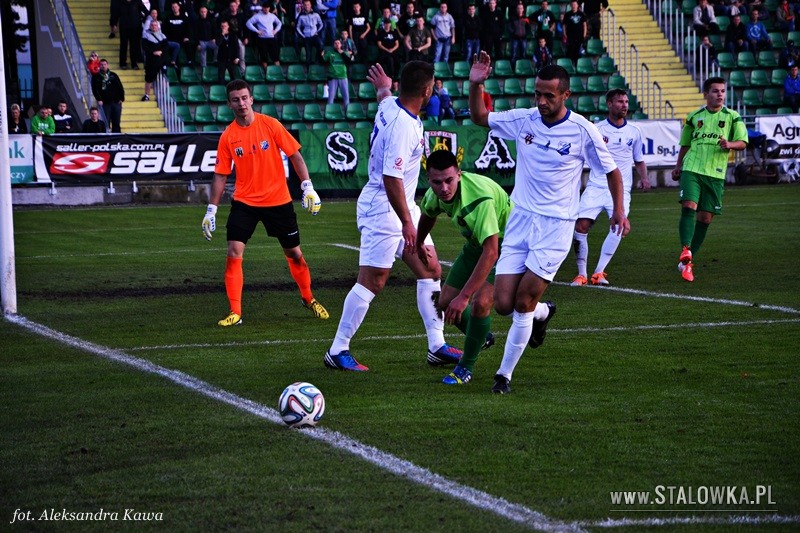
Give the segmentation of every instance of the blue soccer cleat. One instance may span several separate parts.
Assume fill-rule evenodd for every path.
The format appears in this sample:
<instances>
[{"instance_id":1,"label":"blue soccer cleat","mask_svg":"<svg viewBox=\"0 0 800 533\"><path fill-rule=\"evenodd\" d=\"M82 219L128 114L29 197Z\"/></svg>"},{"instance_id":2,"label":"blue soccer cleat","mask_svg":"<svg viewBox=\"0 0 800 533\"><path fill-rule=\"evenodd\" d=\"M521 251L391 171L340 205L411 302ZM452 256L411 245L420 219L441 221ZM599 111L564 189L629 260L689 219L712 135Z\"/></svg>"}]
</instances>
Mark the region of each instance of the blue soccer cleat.
<instances>
[{"instance_id":1,"label":"blue soccer cleat","mask_svg":"<svg viewBox=\"0 0 800 533\"><path fill-rule=\"evenodd\" d=\"M368 371L368 367L357 362L350 352L345 350L336 355L332 355L328 352L325 353L324 362L325 366L329 368L350 371L363 372Z\"/></svg>"},{"instance_id":2,"label":"blue soccer cleat","mask_svg":"<svg viewBox=\"0 0 800 533\"><path fill-rule=\"evenodd\" d=\"M472 372L463 367L459 365L460 366L456 366L452 372L443 378L442 383L449 385L463 385L468 383L472 378Z\"/></svg>"},{"instance_id":3,"label":"blue soccer cleat","mask_svg":"<svg viewBox=\"0 0 800 533\"><path fill-rule=\"evenodd\" d=\"M428 364L432 366L455 365L460 361L463 351L445 343L444 345L434 352L428 350L427 360Z\"/></svg>"}]
</instances>

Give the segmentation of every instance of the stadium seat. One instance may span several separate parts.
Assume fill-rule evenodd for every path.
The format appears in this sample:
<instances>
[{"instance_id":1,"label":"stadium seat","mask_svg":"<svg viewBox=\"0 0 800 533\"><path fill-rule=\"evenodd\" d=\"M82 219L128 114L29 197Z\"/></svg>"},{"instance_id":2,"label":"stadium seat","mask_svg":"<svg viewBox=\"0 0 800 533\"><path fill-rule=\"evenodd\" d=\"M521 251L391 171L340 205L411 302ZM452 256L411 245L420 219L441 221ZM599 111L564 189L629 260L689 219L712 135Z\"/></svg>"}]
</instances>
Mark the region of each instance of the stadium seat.
<instances>
[{"instance_id":1,"label":"stadium seat","mask_svg":"<svg viewBox=\"0 0 800 533\"><path fill-rule=\"evenodd\" d=\"M603 42L601 39L590 38L586 43L586 54L592 56L600 56L604 54L605 50Z\"/></svg>"},{"instance_id":2,"label":"stadium seat","mask_svg":"<svg viewBox=\"0 0 800 533\"><path fill-rule=\"evenodd\" d=\"M203 133L204 132L216 132L221 131L225 127L218 124L205 124L202 128Z\"/></svg>"},{"instance_id":3,"label":"stadium seat","mask_svg":"<svg viewBox=\"0 0 800 533\"><path fill-rule=\"evenodd\" d=\"M744 88L750 85L746 77L746 72L742 70L735 69L730 71L729 76L728 82L731 87L740 88Z\"/></svg>"},{"instance_id":4,"label":"stadium seat","mask_svg":"<svg viewBox=\"0 0 800 533\"><path fill-rule=\"evenodd\" d=\"M512 109L512 104L508 99L504 98L496 98L493 103L494 107L494 111L498 112L505 111Z\"/></svg>"},{"instance_id":5,"label":"stadium seat","mask_svg":"<svg viewBox=\"0 0 800 533\"><path fill-rule=\"evenodd\" d=\"M443 61L439 61L434 63L434 77L444 80L452 77L452 73L448 63Z\"/></svg>"},{"instance_id":6,"label":"stadium seat","mask_svg":"<svg viewBox=\"0 0 800 533\"><path fill-rule=\"evenodd\" d=\"M502 87L499 82L496 78L490 78L485 80L484 87L487 93L493 97L499 96L503 96L503 91Z\"/></svg>"},{"instance_id":7,"label":"stadium seat","mask_svg":"<svg viewBox=\"0 0 800 533\"><path fill-rule=\"evenodd\" d=\"M453 76L457 78L469 78L470 64L466 61L461 60L454 63L453 72Z\"/></svg>"},{"instance_id":8,"label":"stadium seat","mask_svg":"<svg viewBox=\"0 0 800 533\"><path fill-rule=\"evenodd\" d=\"M771 76L771 85L783 87L785 78L788 74L786 70L782 69L773 69Z\"/></svg>"},{"instance_id":9,"label":"stadium seat","mask_svg":"<svg viewBox=\"0 0 800 533\"><path fill-rule=\"evenodd\" d=\"M176 108L176 115L183 120L184 123L192 123L194 120L189 105L177 105Z\"/></svg>"},{"instance_id":10,"label":"stadium seat","mask_svg":"<svg viewBox=\"0 0 800 533\"><path fill-rule=\"evenodd\" d=\"M309 66L308 77L308 82L322 82L327 81L327 68L325 65L313 64Z\"/></svg>"},{"instance_id":11,"label":"stadium seat","mask_svg":"<svg viewBox=\"0 0 800 533\"><path fill-rule=\"evenodd\" d=\"M273 97L275 101L293 101L294 97L289 85L285 83L278 83L274 87Z\"/></svg>"},{"instance_id":12,"label":"stadium seat","mask_svg":"<svg viewBox=\"0 0 800 533\"><path fill-rule=\"evenodd\" d=\"M519 97L516 99L515 106L516 109L528 109L536 106L531 99L527 97Z\"/></svg>"},{"instance_id":13,"label":"stadium seat","mask_svg":"<svg viewBox=\"0 0 800 533\"><path fill-rule=\"evenodd\" d=\"M596 69L598 74L612 74L616 72L616 67L613 58L606 56L601 56L598 60Z\"/></svg>"},{"instance_id":14,"label":"stadium seat","mask_svg":"<svg viewBox=\"0 0 800 533\"><path fill-rule=\"evenodd\" d=\"M202 82L208 84L214 84L218 82L218 76L217 67L207 66L202 68Z\"/></svg>"},{"instance_id":15,"label":"stadium seat","mask_svg":"<svg viewBox=\"0 0 800 533\"><path fill-rule=\"evenodd\" d=\"M324 120L324 116L321 108L318 103L306 103L303 109L303 119L307 121L320 121Z\"/></svg>"},{"instance_id":16,"label":"stadium seat","mask_svg":"<svg viewBox=\"0 0 800 533\"><path fill-rule=\"evenodd\" d=\"M469 104L467 99L462 98L458 99L452 100L453 107L457 115L462 115L465 113L469 114Z\"/></svg>"},{"instance_id":17,"label":"stadium seat","mask_svg":"<svg viewBox=\"0 0 800 533\"><path fill-rule=\"evenodd\" d=\"M368 102L366 111L367 117L374 117L377 113L378 108L378 104L376 100L372 99L374 100Z\"/></svg>"},{"instance_id":18,"label":"stadium seat","mask_svg":"<svg viewBox=\"0 0 800 533\"><path fill-rule=\"evenodd\" d=\"M445 127L454 127L458 126L458 124L457 120L453 119L441 119L440 126Z\"/></svg>"},{"instance_id":19,"label":"stadium seat","mask_svg":"<svg viewBox=\"0 0 800 533\"><path fill-rule=\"evenodd\" d=\"M576 109L579 113L586 114L596 113L598 109L597 105L593 96L586 95L578 96L577 107Z\"/></svg>"},{"instance_id":20,"label":"stadium seat","mask_svg":"<svg viewBox=\"0 0 800 533\"><path fill-rule=\"evenodd\" d=\"M216 113L216 119L217 123L225 124L229 124L234 120L234 116L233 112L229 106L225 105L218 105Z\"/></svg>"},{"instance_id":21,"label":"stadium seat","mask_svg":"<svg viewBox=\"0 0 800 533\"><path fill-rule=\"evenodd\" d=\"M187 124L185 122L182 131L188 133L192 133L197 132L197 129L195 125Z\"/></svg>"},{"instance_id":22,"label":"stadium seat","mask_svg":"<svg viewBox=\"0 0 800 533\"><path fill-rule=\"evenodd\" d=\"M771 85L770 75L768 74L766 70L760 69L755 69L751 71L750 84L755 87L766 87Z\"/></svg>"},{"instance_id":23,"label":"stadium seat","mask_svg":"<svg viewBox=\"0 0 800 533\"><path fill-rule=\"evenodd\" d=\"M494 62L493 73L497 76L499 76L504 78L514 76L513 68L510 61L506 59L499 59Z\"/></svg>"},{"instance_id":24,"label":"stadium seat","mask_svg":"<svg viewBox=\"0 0 800 533\"><path fill-rule=\"evenodd\" d=\"M226 86L220 84L210 85L209 92L209 101L213 103L227 103L227 97Z\"/></svg>"},{"instance_id":25,"label":"stadium seat","mask_svg":"<svg viewBox=\"0 0 800 533\"><path fill-rule=\"evenodd\" d=\"M266 71L266 81L276 83L285 82L286 80L282 67L277 65L268 65ZM260 72L260 67L257 67L259 70ZM248 69L251 67L247 67Z\"/></svg>"},{"instance_id":26,"label":"stadium seat","mask_svg":"<svg viewBox=\"0 0 800 533\"><path fill-rule=\"evenodd\" d=\"M584 86L583 79L579 76L572 76L570 79L569 89L572 93L576 95L581 94L586 92L586 87Z\"/></svg>"},{"instance_id":27,"label":"stadium seat","mask_svg":"<svg viewBox=\"0 0 800 533\"><path fill-rule=\"evenodd\" d=\"M296 122L289 125L288 129L290 130L299 131L304 131L309 129L308 125L304 123L300 122Z\"/></svg>"},{"instance_id":28,"label":"stadium seat","mask_svg":"<svg viewBox=\"0 0 800 533\"><path fill-rule=\"evenodd\" d=\"M534 76L535 74L532 63L529 59L517 59L514 65L514 75L520 77L527 77Z\"/></svg>"},{"instance_id":29,"label":"stadium seat","mask_svg":"<svg viewBox=\"0 0 800 533\"><path fill-rule=\"evenodd\" d=\"M339 130L348 131L352 128L351 127L350 123L347 121L338 121L333 123L332 128L332 129Z\"/></svg>"},{"instance_id":30,"label":"stadium seat","mask_svg":"<svg viewBox=\"0 0 800 533\"><path fill-rule=\"evenodd\" d=\"M554 39L553 44L553 48L552 50L554 58L560 58L565 56L565 52L564 45L561 40Z\"/></svg>"},{"instance_id":31,"label":"stadium seat","mask_svg":"<svg viewBox=\"0 0 800 533\"><path fill-rule=\"evenodd\" d=\"M465 127L469 126L473 126L475 125L468 116L462 120L462 126Z\"/></svg>"},{"instance_id":32,"label":"stadium seat","mask_svg":"<svg viewBox=\"0 0 800 533\"><path fill-rule=\"evenodd\" d=\"M180 71L180 79L181 83L186 84L200 84L201 80L197 72L194 67L188 66L183 66Z\"/></svg>"},{"instance_id":33,"label":"stadium seat","mask_svg":"<svg viewBox=\"0 0 800 533\"><path fill-rule=\"evenodd\" d=\"M314 88L310 84L306 83L298 83L295 87L295 92L294 96L295 100L302 101L312 101L316 99Z\"/></svg>"},{"instance_id":34,"label":"stadium seat","mask_svg":"<svg viewBox=\"0 0 800 533\"><path fill-rule=\"evenodd\" d=\"M312 125L311 129L314 130L329 130L330 126L325 122L314 122Z\"/></svg>"},{"instance_id":35,"label":"stadium seat","mask_svg":"<svg viewBox=\"0 0 800 533\"><path fill-rule=\"evenodd\" d=\"M796 45L800 46L800 30L795 30L787 33L786 40L793 40Z\"/></svg>"},{"instance_id":36,"label":"stadium seat","mask_svg":"<svg viewBox=\"0 0 800 533\"><path fill-rule=\"evenodd\" d=\"M736 68L736 62L733 54L729 52L719 52L717 58L720 68L724 70L728 70Z\"/></svg>"},{"instance_id":37,"label":"stadium seat","mask_svg":"<svg viewBox=\"0 0 800 533\"><path fill-rule=\"evenodd\" d=\"M302 120L302 116L297 105L293 103L288 103L283 105L281 112L281 120L286 123L291 122L296 122Z\"/></svg>"},{"instance_id":38,"label":"stadium seat","mask_svg":"<svg viewBox=\"0 0 800 533\"><path fill-rule=\"evenodd\" d=\"M581 57L577 59L576 72L580 75L591 75L596 73L596 68L592 59L588 57Z\"/></svg>"},{"instance_id":39,"label":"stadium seat","mask_svg":"<svg viewBox=\"0 0 800 533\"><path fill-rule=\"evenodd\" d=\"M773 87L768 88L764 89L763 100L763 105L768 106L777 107L783 105L783 100L782 89L777 88Z\"/></svg>"},{"instance_id":40,"label":"stadium seat","mask_svg":"<svg viewBox=\"0 0 800 533\"><path fill-rule=\"evenodd\" d=\"M367 121L357 121L355 124L355 129L370 129L375 125L371 122Z\"/></svg>"},{"instance_id":41,"label":"stadium seat","mask_svg":"<svg viewBox=\"0 0 800 533\"><path fill-rule=\"evenodd\" d=\"M366 80L367 68L365 64L359 63L354 63L350 66L349 79L354 82L360 82Z\"/></svg>"},{"instance_id":42,"label":"stadium seat","mask_svg":"<svg viewBox=\"0 0 800 533\"><path fill-rule=\"evenodd\" d=\"M628 88L625 78L619 74L611 74L608 79L608 90L615 89L622 89L627 90Z\"/></svg>"},{"instance_id":43,"label":"stadium seat","mask_svg":"<svg viewBox=\"0 0 800 533\"><path fill-rule=\"evenodd\" d=\"M737 54L736 59L737 68L742 68L751 69L755 67L756 63L755 58L752 52L748 51L742 51Z\"/></svg>"},{"instance_id":44,"label":"stadium seat","mask_svg":"<svg viewBox=\"0 0 800 533\"><path fill-rule=\"evenodd\" d=\"M773 51L769 50L764 50L759 52L757 58L759 66L763 68L774 68L778 67L778 62Z\"/></svg>"},{"instance_id":45,"label":"stadium seat","mask_svg":"<svg viewBox=\"0 0 800 533\"><path fill-rule=\"evenodd\" d=\"M448 94L451 98L457 98L462 96L461 90L459 87L459 82L456 80L450 79L452 80L443 80L443 87L447 90Z\"/></svg>"},{"instance_id":46,"label":"stadium seat","mask_svg":"<svg viewBox=\"0 0 800 533\"><path fill-rule=\"evenodd\" d=\"M524 89L524 93L530 95L534 94L535 92L535 77L525 78Z\"/></svg>"},{"instance_id":47,"label":"stadium seat","mask_svg":"<svg viewBox=\"0 0 800 533\"><path fill-rule=\"evenodd\" d=\"M256 55L255 47L251 46L245 46L245 57L244 59L246 64L254 64L258 63L258 59Z\"/></svg>"},{"instance_id":48,"label":"stadium seat","mask_svg":"<svg viewBox=\"0 0 800 533\"><path fill-rule=\"evenodd\" d=\"M757 108L755 112L755 115L768 115L777 114L771 108L765 107L760 107L762 108Z\"/></svg>"},{"instance_id":49,"label":"stadium seat","mask_svg":"<svg viewBox=\"0 0 800 533\"><path fill-rule=\"evenodd\" d=\"M292 82L306 82L308 79L304 66L299 64L290 64L287 69L286 77L287 81ZM269 79L269 73L268 75L268 81Z\"/></svg>"},{"instance_id":50,"label":"stadium seat","mask_svg":"<svg viewBox=\"0 0 800 533\"><path fill-rule=\"evenodd\" d=\"M269 91L269 87L265 84L256 84L252 86L253 93L253 97L256 102L264 102L271 101L272 97Z\"/></svg>"},{"instance_id":51,"label":"stadium seat","mask_svg":"<svg viewBox=\"0 0 800 533\"><path fill-rule=\"evenodd\" d=\"M376 94L375 87L369 81L359 82L358 91L358 98L362 99L371 100L376 100Z\"/></svg>"},{"instance_id":52,"label":"stadium seat","mask_svg":"<svg viewBox=\"0 0 800 533\"><path fill-rule=\"evenodd\" d=\"M515 78L506 78L503 83L503 94L513 96L521 95L524 94L524 89L521 84L519 79Z\"/></svg>"},{"instance_id":53,"label":"stadium seat","mask_svg":"<svg viewBox=\"0 0 800 533\"><path fill-rule=\"evenodd\" d=\"M423 126L425 130L427 130L440 127L439 126L439 124L437 120L431 118L427 118L423 120L422 119Z\"/></svg>"},{"instance_id":54,"label":"stadium seat","mask_svg":"<svg viewBox=\"0 0 800 533\"><path fill-rule=\"evenodd\" d=\"M248 65L245 69L244 78L246 82L253 83L263 83L265 80L264 73L259 65ZM267 80L270 81L284 81L282 80Z\"/></svg>"},{"instance_id":55,"label":"stadium seat","mask_svg":"<svg viewBox=\"0 0 800 533\"><path fill-rule=\"evenodd\" d=\"M165 70L167 79L170 84L175 84L180 83L177 70L172 67L167 67Z\"/></svg>"},{"instance_id":56,"label":"stadium seat","mask_svg":"<svg viewBox=\"0 0 800 533\"><path fill-rule=\"evenodd\" d=\"M187 89L187 101L190 103L205 103L208 99L202 85L190 85Z\"/></svg>"},{"instance_id":57,"label":"stadium seat","mask_svg":"<svg viewBox=\"0 0 800 533\"><path fill-rule=\"evenodd\" d=\"M287 64L299 63L300 59L296 50L293 46L282 46L279 51L279 62Z\"/></svg>"},{"instance_id":58,"label":"stadium seat","mask_svg":"<svg viewBox=\"0 0 800 533\"><path fill-rule=\"evenodd\" d=\"M180 85L171 85L169 88L169 94L172 99L178 104L183 104L187 102L186 97Z\"/></svg>"},{"instance_id":59,"label":"stadium seat","mask_svg":"<svg viewBox=\"0 0 800 533\"><path fill-rule=\"evenodd\" d=\"M593 75L588 77L587 82L586 91L594 93L603 93L607 92L608 88L604 80L603 76L599 75Z\"/></svg>"},{"instance_id":60,"label":"stadium seat","mask_svg":"<svg viewBox=\"0 0 800 533\"><path fill-rule=\"evenodd\" d=\"M769 32L768 34L773 44L773 49L780 50L786 47L786 41L782 32Z\"/></svg>"},{"instance_id":61,"label":"stadium seat","mask_svg":"<svg viewBox=\"0 0 800 533\"><path fill-rule=\"evenodd\" d=\"M788 115L793 114L793 111L791 107L778 107L776 111L776 114L781 115Z\"/></svg>"},{"instance_id":62,"label":"stadium seat","mask_svg":"<svg viewBox=\"0 0 800 533\"><path fill-rule=\"evenodd\" d=\"M263 104L260 109L260 112L265 115L278 119L280 118L277 108L275 104Z\"/></svg>"},{"instance_id":63,"label":"stadium seat","mask_svg":"<svg viewBox=\"0 0 800 533\"><path fill-rule=\"evenodd\" d=\"M364 108L360 102L352 102L348 104L345 113L347 120L353 120L357 121L366 119L366 114Z\"/></svg>"},{"instance_id":64,"label":"stadium seat","mask_svg":"<svg viewBox=\"0 0 800 533\"><path fill-rule=\"evenodd\" d=\"M762 99L761 90L749 88L742 91L742 95L741 100L744 105L750 107L756 107L760 105Z\"/></svg>"},{"instance_id":65,"label":"stadium seat","mask_svg":"<svg viewBox=\"0 0 800 533\"><path fill-rule=\"evenodd\" d=\"M645 113L641 111L637 111L632 114L632 120L644 120L648 119L648 115Z\"/></svg>"},{"instance_id":66,"label":"stadium seat","mask_svg":"<svg viewBox=\"0 0 800 533\"><path fill-rule=\"evenodd\" d=\"M345 113L343 109L341 104L337 103L330 104L325 104L324 115L325 120L334 121L340 121L345 119Z\"/></svg>"},{"instance_id":67,"label":"stadium seat","mask_svg":"<svg viewBox=\"0 0 800 533\"><path fill-rule=\"evenodd\" d=\"M202 124L210 123L214 123L216 120L214 113L210 105L203 104L196 107L194 117L194 122Z\"/></svg>"},{"instance_id":68,"label":"stadium seat","mask_svg":"<svg viewBox=\"0 0 800 533\"><path fill-rule=\"evenodd\" d=\"M567 58L560 58L555 61L557 65L562 67L567 71L570 76L576 75L576 70L574 65L571 59Z\"/></svg>"}]
</instances>

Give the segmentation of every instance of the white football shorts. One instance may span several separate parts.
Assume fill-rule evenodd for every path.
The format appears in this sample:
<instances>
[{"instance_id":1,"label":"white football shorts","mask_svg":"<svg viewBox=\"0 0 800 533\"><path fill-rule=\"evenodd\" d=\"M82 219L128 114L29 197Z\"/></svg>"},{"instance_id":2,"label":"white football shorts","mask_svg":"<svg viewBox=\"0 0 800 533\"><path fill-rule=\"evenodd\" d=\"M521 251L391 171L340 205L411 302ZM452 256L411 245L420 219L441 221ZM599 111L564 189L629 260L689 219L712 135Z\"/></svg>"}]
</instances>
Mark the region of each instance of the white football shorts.
<instances>
[{"instance_id":1,"label":"white football shorts","mask_svg":"<svg viewBox=\"0 0 800 533\"><path fill-rule=\"evenodd\" d=\"M402 234L402 225L399 218L395 212L392 210L388 212L376 215L357 218L357 223L361 238L359 261L359 266L367 266L379 268L391 268L395 260L401 257L405 246ZM410 209L413 222L416 226L420 217L420 208L415 204ZM430 233L424 241L426 245L434 245Z\"/></svg>"},{"instance_id":2,"label":"white football shorts","mask_svg":"<svg viewBox=\"0 0 800 533\"><path fill-rule=\"evenodd\" d=\"M592 220L596 220L600 213L605 210L609 218L613 215L613 200L610 192L607 187L600 187L589 183L581 195L580 200L578 218L584 218ZM625 214L627 218L629 213L631 197L629 191L625 191L623 199Z\"/></svg>"},{"instance_id":3,"label":"white football shorts","mask_svg":"<svg viewBox=\"0 0 800 533\"><path fill-rule=\"evenodd\" d=\"M536 214L515 206L508 219L500 257L496 266L496 275L525 273L526 268L547 281L552 281L561 265L569 253L573 237L575 221L554 218Z\"/></svg>"}]
</instances>

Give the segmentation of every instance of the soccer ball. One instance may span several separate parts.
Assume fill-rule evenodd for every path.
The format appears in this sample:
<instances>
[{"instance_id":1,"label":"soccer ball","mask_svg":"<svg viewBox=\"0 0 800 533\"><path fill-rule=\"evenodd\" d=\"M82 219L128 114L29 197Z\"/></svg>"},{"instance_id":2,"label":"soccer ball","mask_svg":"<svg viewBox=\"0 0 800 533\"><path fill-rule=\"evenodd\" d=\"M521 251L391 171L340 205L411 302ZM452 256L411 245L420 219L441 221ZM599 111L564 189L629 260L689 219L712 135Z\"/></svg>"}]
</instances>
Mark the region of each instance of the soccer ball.
<instances>
[{"instance_id":1,"label":"soccer ball","mask_svg":"<svg viewBox=\"0 0 800 533\"><path fill-rule=\"evenodd\" d=\"M322 417L325 410L325 400L320 390L310 383L304 382L295 382L284 389L279 400L279 411L284 422L291 427L306 427L315 426Z\"/></svg>"}]
</instances>

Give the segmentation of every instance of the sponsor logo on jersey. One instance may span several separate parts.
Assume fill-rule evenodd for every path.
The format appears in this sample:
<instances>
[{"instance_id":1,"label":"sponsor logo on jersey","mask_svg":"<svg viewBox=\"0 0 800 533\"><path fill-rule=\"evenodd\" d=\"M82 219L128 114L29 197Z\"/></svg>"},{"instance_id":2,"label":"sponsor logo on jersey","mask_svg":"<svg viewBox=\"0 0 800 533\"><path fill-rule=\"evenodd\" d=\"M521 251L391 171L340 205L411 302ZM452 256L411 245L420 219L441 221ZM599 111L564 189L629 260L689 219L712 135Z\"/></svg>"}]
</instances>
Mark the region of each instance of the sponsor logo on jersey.
<instances>
[{"instance_id":1,"label":"sponsor logo on jersey","mask_svg":"<svg viewBox=\"0 0 800 533\"><path fill-rule=\"evenodd\" d=\"M403 158L399 157L397 159L396 157L394 164L394 168L398 170L402 170L403 168L403 162L404 164Z\"/></svg>"},{"instance_id":2,"label":"sponsor logo on jersey","mask_svg":"<svg viewBox=\"0 0 800 533\"><path fill-rule=\"evenodd\" d=\"M239 157L243 157L244 154L243 149L242 147L236 147L234 151L236 156Z\"/></svg>"},{"instance_id":3,"label":"sponsor logo on jersey","mask_svg":"<svg viewBox=\"0 0 800 533\"><path fill-rule=\"evenodd\" d=\"M102 174L106 172L111 158L110 154L106 152L94 153L68 153L57 153L54 157L51 164L50 172L54 174Z\"/></svg>"}]
</instances>

